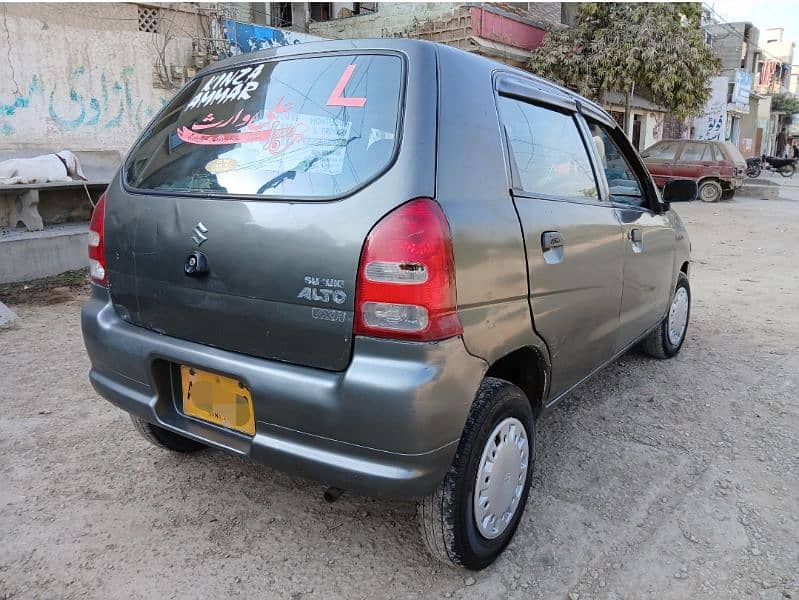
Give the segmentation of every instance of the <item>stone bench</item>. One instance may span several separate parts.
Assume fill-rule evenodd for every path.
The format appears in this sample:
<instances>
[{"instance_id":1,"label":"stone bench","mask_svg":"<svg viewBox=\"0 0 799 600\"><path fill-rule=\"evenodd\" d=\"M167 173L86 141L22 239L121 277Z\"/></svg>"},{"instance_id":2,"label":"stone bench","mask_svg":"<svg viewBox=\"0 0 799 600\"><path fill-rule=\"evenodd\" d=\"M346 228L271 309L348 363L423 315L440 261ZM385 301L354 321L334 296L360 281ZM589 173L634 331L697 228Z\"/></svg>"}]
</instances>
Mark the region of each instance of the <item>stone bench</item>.
<instances>
[{"instance_id":1,"label":"stone bench","mask_svg":"<svg viewBox=\"0 0 799 600\"><path fill-rule=\"evenodd\" d=\"M78 151L74 152L80 161L82 169L88 180L29 184L0 185L0 195L5 197L5 207L0 202L0 226L4 225L3 213L7 215L8 226L14 228L21 222L28 231L39 231L45 227L39 208L41 199L40 192L47 192L44 198L58 198L57 192L69 190L73 191L85 189L86 203L88 205L91 197L90 192L107 187L119 167L121 160L120 152L113 150L101 150L99 151ZM17 158L29 158L59 151L39 148L34 149L0 150L0 161Z\"/></svg>"}]
</instances>

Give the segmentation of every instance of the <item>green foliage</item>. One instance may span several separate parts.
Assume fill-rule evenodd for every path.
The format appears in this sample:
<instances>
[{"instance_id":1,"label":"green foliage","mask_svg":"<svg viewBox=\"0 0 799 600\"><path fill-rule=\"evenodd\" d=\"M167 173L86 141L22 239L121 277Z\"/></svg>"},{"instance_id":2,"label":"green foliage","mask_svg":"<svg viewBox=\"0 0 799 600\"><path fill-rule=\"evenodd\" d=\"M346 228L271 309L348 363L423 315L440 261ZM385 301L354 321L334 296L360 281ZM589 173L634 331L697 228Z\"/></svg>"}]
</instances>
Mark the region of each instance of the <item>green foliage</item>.
<instances>
[{"instance_id":1,"label":"green foliage","mask_svg":"<svg viewBox=\"0 0 799 600\"><path fill-rule=\"evenodd\" d=\"M721 71L721 62L705 43L704 32L700 26L701 5L694 3L582 3L579 9L575 25L567 29L550 31L529 62L530 70L587 96L601 101L605 91L628 92L634 90L644 92L654 101L679 117L700 114L710 94L709 80Z\"/></svg>"},{"instance_id":2,"label":"green foliage","mask_svg":"<svg viewBox=\"0 0 799 600\"><path fill-rule=\"evenodd\" d=\"M791 115L799 112L799 98L789 93L781 93L777 94L771 95L771 110L774 112L782 112Z\"/></svg>"}]
</instances>

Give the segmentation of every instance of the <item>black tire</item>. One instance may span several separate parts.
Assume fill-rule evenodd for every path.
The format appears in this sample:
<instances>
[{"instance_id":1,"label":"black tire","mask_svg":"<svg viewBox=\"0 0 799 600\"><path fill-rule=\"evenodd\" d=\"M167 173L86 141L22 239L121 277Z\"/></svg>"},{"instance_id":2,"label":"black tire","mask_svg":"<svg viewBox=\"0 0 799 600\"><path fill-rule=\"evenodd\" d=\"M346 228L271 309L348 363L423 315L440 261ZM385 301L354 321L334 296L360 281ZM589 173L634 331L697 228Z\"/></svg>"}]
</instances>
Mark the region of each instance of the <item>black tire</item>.
<instances>
[{"instance_id":1,"label":"black tire","mask_svg":"<svg viewBox=\"0 0 799 600\"><path fill-rule=\"evenodd\" d=\"M781 176L788 178L788 177L792 177L795 172L796 168L794 164L790 164L782 167L778 170Z\"/></svg>"},{"instance_id":2,"label":"black tire","mask_svg":"<svg viewBox=\"0 0 799 600\"><path fill-rule=\"evenodd\" d=\"M756 178L760 176L761 172L762 171L761 166L757 165L756 166L752 166L747 169L746 175L751 178Z\"/></svg>"},{"instance_id":3,"label":"black tire","mask_svg":"<svg viewBox=\"0 0 799 600\"><path fill-rule=\"evenodd\" d=\"M140 418L131 415L131 419L138 433L148 441L158 447L181 453L189 453L197 451L206 447L206 446L198 442L174 433L152 424Z\"/></svg>"},{"instance_id":4,"label":"black tire","mask_svg":"<svg viewBox=\"0 0 799 600\"><path fill-rule=\"evenodd\" d=\"M723 189L720 183L714 180L705 180L699 186L699 194L698 192L699 199L705 202L718 202L722 197L723 193Z\"/></svg>"},{"instance_id":5,"label":"black tire","mask_svg":"<svg viewBox=\"0 0 799 600\"><path fill-rule=\"evenodd\" d=\"M441 561L473 570L479 570L491 564L504 549L513 537L526 505L534 463L535 441L534 417L527 397L520 388L504 380L488 377L482 382L470 412L452 465L434 493L417 504L417 517L421 536L431 554ZM508 417L514 417L524 425L529 446L526 477L515 513L506 527L497 537L490 539L481 534L476 524L473 502L476 479L483 451L495 426Z\"/></svg>"},{"instance_id":6,"label":"black tire","mask_svg":"<svg viewBox=\"0 0 799 600\"><path fill-rule=\"evenodd\" d=\"M680 350L684 342L690 320L691 295L688 277L684 273L680 272L678 276L678 281L672 296L672 300L679 289L684 287L688 296L688 313L686 319L685 327L681 338L677 344L673 344L669 337L668 331L669 325L669 312L661 322L643 341L642 346L645 353L655 358L662 359L670 358L676 355Z\"/></svg>"}]
</instances>

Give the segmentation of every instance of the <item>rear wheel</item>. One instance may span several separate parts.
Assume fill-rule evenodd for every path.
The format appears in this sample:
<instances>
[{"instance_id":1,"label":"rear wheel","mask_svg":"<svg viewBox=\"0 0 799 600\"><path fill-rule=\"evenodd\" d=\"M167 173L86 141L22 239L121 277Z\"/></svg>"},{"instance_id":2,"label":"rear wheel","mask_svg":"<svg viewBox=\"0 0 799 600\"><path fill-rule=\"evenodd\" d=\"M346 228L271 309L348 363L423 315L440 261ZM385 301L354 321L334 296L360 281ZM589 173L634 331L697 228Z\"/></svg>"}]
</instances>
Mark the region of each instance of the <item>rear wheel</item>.
<instances>
[{"instance_id":1,"label":"rear wheel","mask_svg":"<svg viewBox=\"0 0 799 600\"><path fill-rule=\"evenodd\" d=\"M759 165L753 165L749 167L748 166L746 173L747 176L751 178L757 178L761 173L761 166Z\"/></svg>"},{"instance_id":2,"label":"rear wheel","mask_svg":"<svg viewBox=\"0 0 799 600\"><path fill-rule=\"evenodd\" d=\"M206 447L203 444L179 435L152 424L140 418L130 415L136 429L146 440L156 446L176 452L185 453L190 453Z\"/></svg>"},{"instance_id":3,"label":"rear wheel","mask_svg":"<svg viewBox=\"0 0 799 600\"><path fill-rule=\"evenodd\" d=\"M644 351L652 357L663 359L674 357L680 350L686 335L690 314L691 295L689 282L687 276L681 272L678 277L677 283L667 315L657 327L644 340L642 346Z\"/></svg>"},{"instance_id":4,"label":"rear wheel","mask_svg":"<svg viewBox=\"0 0 799 600\"><path fill-rule=\"evenodd\" d=\"M421 536L431 554L439 560L475 570L484 568L493 562L512 539L526 505L534 460L535 431L533 414L527 397L518 387L506 381L488 377L482 382L465 426L454 461L437 490L418 504L417 515Z\"/></svg>"},{"instance_id":5,"label":"rear wheel","mask_svg":"<svg viewBox=\"0 0 799 600\"><path fill-rule=\"evenodd\" d=\"M792 177L795 172L796 168L794 164L789 164L779 168L778 172L784 177Z\"/></svg>"},{"instance_id":6,"label":"rear wheel","mask_svg":"<svg viewBox=\"0 0 799 600\"><path fill-rule=\"evenodd\" d=\"M720 200L723 193L723 189L719 182L712 180L706 180L700 184L698 194L700 199L705 202L716 202Z\"/></svg>"}]
</instances>

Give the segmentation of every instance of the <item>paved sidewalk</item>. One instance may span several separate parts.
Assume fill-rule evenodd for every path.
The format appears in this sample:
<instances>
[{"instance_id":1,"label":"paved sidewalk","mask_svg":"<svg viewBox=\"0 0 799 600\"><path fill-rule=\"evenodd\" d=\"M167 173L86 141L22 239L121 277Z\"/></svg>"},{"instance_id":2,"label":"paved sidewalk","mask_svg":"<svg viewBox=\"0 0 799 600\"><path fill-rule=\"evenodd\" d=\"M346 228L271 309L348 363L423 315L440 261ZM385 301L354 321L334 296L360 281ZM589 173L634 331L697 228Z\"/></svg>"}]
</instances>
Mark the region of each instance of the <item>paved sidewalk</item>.
<instances>
[{"instance_id":1,"label":"paved sidewalk","mask_svg":"<svg viewBox=\"0 0 799 600\"><path fill-rule=\"evenodd\" d=\"M786 178L776 173L764 171L758 178L746 178L743 186L737 193L739 195L770 200L799 200L799 175L795 174L792 177Z\"/></svg>"}]
</instances>

